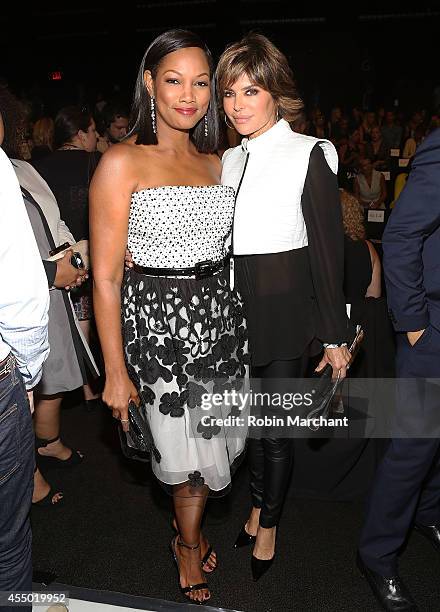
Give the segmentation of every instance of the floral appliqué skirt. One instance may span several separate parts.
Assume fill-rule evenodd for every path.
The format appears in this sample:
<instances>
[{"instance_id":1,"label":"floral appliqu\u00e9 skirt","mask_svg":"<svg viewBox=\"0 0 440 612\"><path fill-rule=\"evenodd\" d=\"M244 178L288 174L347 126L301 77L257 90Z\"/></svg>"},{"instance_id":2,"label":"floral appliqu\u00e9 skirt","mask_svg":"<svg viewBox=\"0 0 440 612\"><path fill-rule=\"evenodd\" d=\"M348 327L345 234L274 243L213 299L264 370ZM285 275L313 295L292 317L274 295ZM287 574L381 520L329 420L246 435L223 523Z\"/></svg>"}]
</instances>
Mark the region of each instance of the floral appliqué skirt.
<instances>
[{"instance_id":1,"label":"floral appliqu\u00e9 skirt","mask_svg":"<svg viewBox=\"0 0 440 612\"><path fill-rule=\"evenodd\" d=\"M195 488L207 484L211 494L223 494L229 487L233 470L238 463L245 447L246 427L232 427L221 425L226 416L238 415L239 407L231 401L234 393L244 392L248 377L248 337L241 296L229 287L228 269L205 279L154 277L143 275L131 270L126 270L122 290L122 311L123 341L128 372L141 397L141 414L148 421L155 444L161 455L160 463L152 455L151 462L153 471L162 484L169 485L186 483ZM216 394L215 406L210 399ZM218 393L226 400L220 402Z\"/></svg>"}]
</instances>

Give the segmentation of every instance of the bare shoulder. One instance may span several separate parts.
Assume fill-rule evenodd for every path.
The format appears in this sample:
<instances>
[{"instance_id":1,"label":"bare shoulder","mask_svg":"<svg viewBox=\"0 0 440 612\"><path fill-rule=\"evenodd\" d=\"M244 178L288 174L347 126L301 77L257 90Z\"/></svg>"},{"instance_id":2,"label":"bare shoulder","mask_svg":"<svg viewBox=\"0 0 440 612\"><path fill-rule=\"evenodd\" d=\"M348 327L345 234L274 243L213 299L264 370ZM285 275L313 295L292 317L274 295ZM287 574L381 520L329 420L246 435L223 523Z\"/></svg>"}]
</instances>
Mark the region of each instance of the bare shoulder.
<instances>
[{"instance_id":1,"label":"bare shoulder","mask_svg":"<svg viewBox=\"0 0 440 612\"><path fill-rule=\"evenodd\" d=\"M134 143L126 142L114 144L103 153L101 160L100 165L104 165L110 168L121 168L132 163L136 153Z\"/></svg>"},{"instance_id":2,"label":"bare shoulder","mask_svg":"<svg viewBox=\"0 0 440 612\"><path fill-rule=\"evenodd\" d=\"M137 182L136 171L134 170L132 146L124 143L118 143L110 147L102 156L96 170L93 175L90 187L91 204L98 199L100 201L113 202L123 197L127 199L128 195L135 191Z\"/></svg>"},{"instance_id":3,"label":"bare shoulder","mask_svg":"<svg viewBox=\"0 0 440 612\"><path fill-rule=\"evenodd\" d=\"M217 154L213 153L214 154L208 154L205 156L211 170L214 173L220 177L222 168L222 164L221 160Z\"/></svg>"},{"instance_id":4,"label":"bare shoulder","mask_svg":"<svg viewBox=\"0 0 440 612\"><path fill-rule=\"evenodd\" d=\"M104 183L109 189L113 189L116 184L123 191L131 192L136 190L138 179L138 161L140 152L136 144L129 142L114 144L104 152L92 180L92 188L98 184L101 189Z\"/></svg>"}]
</instances>

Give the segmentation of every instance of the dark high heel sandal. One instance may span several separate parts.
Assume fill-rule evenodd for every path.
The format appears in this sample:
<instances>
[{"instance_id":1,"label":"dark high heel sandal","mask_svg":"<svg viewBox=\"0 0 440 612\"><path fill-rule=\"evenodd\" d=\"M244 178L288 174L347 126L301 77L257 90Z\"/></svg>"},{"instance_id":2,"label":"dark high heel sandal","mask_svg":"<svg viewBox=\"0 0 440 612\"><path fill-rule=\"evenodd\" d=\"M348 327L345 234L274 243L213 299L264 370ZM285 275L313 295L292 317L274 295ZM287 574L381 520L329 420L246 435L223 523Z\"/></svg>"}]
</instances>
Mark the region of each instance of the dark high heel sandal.
<instances>
[{"instance_id":1,"label":"dark high heel sandal","mask_svg":"<svg viewBox=\"0 0 440 612\"><path fill-rule=\"evenodd\" d=\"M61 506L64 501L63 493L61 491L57 491L50 485L50 489L46 496L38 501L32 503L32 507L52 507ZM53 501L56 495L60 496L57 501Z\"/></svg>"},{"instance_id":2,"label":"dark high heel sandal","mask_svg":"<svg viewBox=\"0 0 440 612\"><path fill-rule=\"evenodd\" d=\"M256 539L256 536L250 534L246 531L245 526L246 525L243 525L239 534L234 544L234 548L240 548L252 544L250 543L255 543Z\"/></svg>"},{"instance_id":3,"label":"dark high heel sandal","mask_svg":"<svg viewBox=\"0 0 440 612\"><path fill-rule=\"evenodd\" d=\"M201 567L205 574L211 574L217 569L218 565L217 554L215 560L215 564L213 567L211 564L211 569L207 570L203 568L208 562L212 553L214 552L212 545L208 544L208 548L201 560ZM180 534L175 523L173 518L172 527L176 534L180 536Z\"/></svg>"},{"instance_id":4,"label":"dark high heel sandal","mask_svg":"<svg viewBox=\"0 0 440 612\"><path fill-rule=\"evenodd\" d=\"M41 499L32 503L32 507L50 507L61 506L64 501L64 495L62 491L57 491L48 483L50 488L48 493ZM54 499L56 495L60 496L55 502ZM34 474L36 473L37 467L34 468Z\"/></svg>"},{"instance_id":5,"label":"dark high heel sandal","mask_svg":"<svg viewBox=\"0 0 440 612\"><path fill-rule=\"evenodd\" d=\"M60 436L55 437L57 438L49 439L43 439L36 437L35 438L36 461L38 465L43 467L48 465L66 468L72 467L77 465L83 461L83 455L77 450L71 449L71 456L67 459L63 460L53 456L43 455L38 452L38 448L45 448L50 444L59 440Z\"/></svg>"},{"instance_id":6,"label":"dark high heel sandal","mask_svg":"<svg viewBox=\"0 0 440 612\"><path fill-rule=\"evenodd\" d=\"M180 592L184 595L186 599L191 601L191 602L199 605L203 605L209 598L201 601L195 599L191 599L189 596L190 593L198 590L207 589L210 594L208 583L204 582L193 585L189 585L186 587L182 587L180 583L180 569L175 546L177 542L177 544L186 548L190 550L197 550L200 546L200 542L196 545L192 546L185 543L181 540L180 535L176 535L172 540L170 544L170 548L177 568L178 578L178 584Z\"/></svg>"}]
</instances>

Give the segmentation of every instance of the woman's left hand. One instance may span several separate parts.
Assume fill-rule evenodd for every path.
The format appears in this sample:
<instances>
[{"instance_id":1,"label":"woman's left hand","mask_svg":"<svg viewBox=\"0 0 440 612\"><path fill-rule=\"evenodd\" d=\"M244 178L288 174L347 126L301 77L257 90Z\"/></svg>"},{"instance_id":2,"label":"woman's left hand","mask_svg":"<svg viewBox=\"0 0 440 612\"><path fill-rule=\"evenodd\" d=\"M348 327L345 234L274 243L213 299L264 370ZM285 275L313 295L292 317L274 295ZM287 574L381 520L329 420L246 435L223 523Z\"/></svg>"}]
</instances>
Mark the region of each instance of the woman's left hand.
<instances>
[{"instance_id":1,"label":"woman's left hand","mask_svg":"<svg viewBox=\"0 0 440 612\"><path fill-rule=\"evenodd\" d=\"M349 363L351 358L351 354L346 346L342 346L335 348L327 348L324 350L324 354L319 364L315 370L316 372L320 372L327 364L331 365L333 370L332 377L334 379L338 378L338 373L340 373L340 380L344 379L346 376Z\"/></svg>"}]
</instances>

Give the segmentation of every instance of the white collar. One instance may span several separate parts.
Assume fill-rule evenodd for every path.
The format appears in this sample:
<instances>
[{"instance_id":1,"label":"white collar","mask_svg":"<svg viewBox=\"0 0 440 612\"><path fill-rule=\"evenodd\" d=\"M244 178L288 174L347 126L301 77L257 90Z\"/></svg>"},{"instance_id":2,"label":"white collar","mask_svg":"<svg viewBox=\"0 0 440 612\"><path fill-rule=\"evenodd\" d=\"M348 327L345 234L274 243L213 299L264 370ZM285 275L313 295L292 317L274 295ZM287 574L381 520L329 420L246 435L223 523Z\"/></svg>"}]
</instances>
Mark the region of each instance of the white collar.
<instances>
[{"instance_id":1,"label":"white collar","mask_svg":"<svg viewBox=\"0 0 440 612\"><path fill-rule=\"evenodd\" d=\"M244 138L241 142L241 146L245 152L251 152L265 149L269 145L277 142L282 135L287 132L292 133L289 123L285 119L280 119L277 123L257 137L249 139L250 138Z\"/></svg>"}]
</instances>

